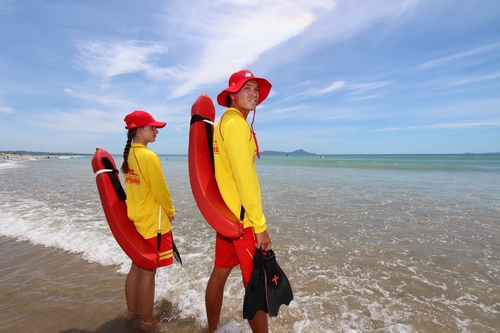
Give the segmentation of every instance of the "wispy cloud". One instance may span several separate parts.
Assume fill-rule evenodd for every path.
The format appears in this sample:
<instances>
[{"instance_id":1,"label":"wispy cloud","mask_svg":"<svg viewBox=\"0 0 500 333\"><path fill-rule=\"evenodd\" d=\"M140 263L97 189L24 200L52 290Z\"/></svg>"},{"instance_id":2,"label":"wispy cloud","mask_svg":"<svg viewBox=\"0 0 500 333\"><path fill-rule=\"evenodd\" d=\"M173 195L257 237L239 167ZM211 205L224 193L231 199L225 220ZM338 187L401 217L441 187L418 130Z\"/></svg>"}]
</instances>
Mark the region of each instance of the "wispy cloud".
<instances>
[{"instance_id":1,"label":"wispy cloud","mask_svg":"<svg viewBox=\"0 0 500 333\"><path fill-rule=\"evenodd\" d=\"M230 74L245 67L273 82L272 95L258 108L256 126L258 133L283 138L279 143L269 140L278 149L304 148L304 137L311 137L310 149L336 150L334 136L345 140L344 152L392 150L379 139L391 138L397 152L406 149L408 140L455 130L462 133L452 144L469 145L468 138L481 131L492 133L489 139L477 142L478 150L489 149L498 141L499 105L500 62L499 13L490 9L495 0L488 0L486 5L468 1L384 0L371 1L361 0L231 0L195 1L141 2L111 0L100 2L42 0L33 2L0 0L0 34L5 42L0 58L0 124L3 129L4 145L18 146L21 139L40 145L86 150L95 148L94 143L103 139L115 153L123 150L124 139L123 116L134 109L145 109L168 124L165 137L176 143L161 145L160 151L184 153L187 147L190 106L202 91L213 97L226 85ZM435 150L436 142L419 141L420 151ZM15 126L23 120L26 128L21 136ZM393 132L373 133L366 128ZM442 150L454 151L457 147L450 145ZM219 118L224 109L216 105Z\"/></svg>"},{"instance_id":2,"label":"wispy cloud","mask_svg":"<svg viewBox=\"0 0 500 333\"><path fill-rule=\"evenodd\" d=\"M490 120L486 121L457 122L449 123L444 123L416 126L400 127L396 127L377 129L373 131L391 131L414 130L422 130L445 129L462 129L474 127L493 126L500 126L500 120Z\"/></svg>"},{"instance_id":3,"label":"wispy cloud","mask_svg":"<svg viewBox=\"0 0 500 333\"><path fill-rule=\"evenodd\" d=\"M2 113L9 114L14 112L14 109L12 107L4 106L0 106L0 113Z\"/></svg>"},{"instance_id":4,"label":"wispy cloud","mask_svg":"<svg viewBox=\"0 0 500 333\"><path fill-rule=\"evenodd\" d=\"M352 102L356 101L360 101L364 100L380 98L380 97L384 95L380 94L372 94L370 95L366 95L358 96L353 98L349 98L349 101L353 101Z\"/></svg>"},{"instance_id":5,"label":"wispy cloud","mask_svg":"<svg viewBox=\"0 0 500 333\"><path fill-rule=\"evenodd\" d=\"M220 80L225 80L231 72L247 67L258 59L261 54L300 33L316 19L315 15L307 9L288 1L273 1L263 3L258 6L250 6L246 3L234 4L218 14L211 13L213 21L218 23L208 26L203 23L189 29L196 30L208 38L201 48L196 60L186 68L184 75L185 82L174 90L170 96L174 98L185 95L197 87Z\"/></svg>"},{"instance_id":6,"label":"wispy cloud","mask_svg":"<svg viewBox=\"0 0 500 333\"><path fill-rule=\"evenodd\" d=\"M193 35L202 36L205 43L199 44L197 53L189 56L189 63L183 62L183 67L177 78L182 83L175 88L169 97L174 98L186 95L195 89L216 82L225 81L229 74L239 69L249 67L267 52L279 53L279 57L272 57L271 63L280 58L280 64L297 60L306 53L319 49L335 40L339 41L359 32L370 28L373 21L394 19L417 4L419 0L384 0L372 4L357 0L342 1L336 0L314 0L300 3L282 0L268 2L245 2L223 1L218 2L225 8L222 13L217 6L198 8L196 14L188 8L171 7L168 20L174 19ZM314 94L326 94L340 87L341 83L335 83L331 86L312 92ZM296 41L300 47L294 44L282 45L291 40ZM184 17L186 22L180 22L178 17Z\"/></svg>"},{"instance_id":7,"label":"wispy cloud","mask_svg":"<svg viewBox=\"0 0 500 333\"><path fill-rule=\"evenodd\" d=\"M118 97L111 95L96 95L92 93L84 92L77 92L71 89L64 89L65 93L80 100L88 102L95 103L101 106L106 107L110 110L126 110L132 107L134 103L126 98L127 97L119 96Z\"/></svg>"},{"instance_id":8,"label":"wispy cloud","mask_svg":"<svg viewBox=\"0 0 500 333\"><path fill-rule=\"evenodd\" d=\"M170 98L177 98L188 94L194 90L218 82L225 81L229 74L239 69L251 67L263 54L296 37L307 47L280 50L281 58L300 57L303 53L315 50L336 39L341 39L369 28L372 21L397 17L419 2L418 0L382 0L377 5L358 0L343 1L337 0L313 0L301 3L283 0L250 2L217 0L217 6L200 3L193 7L175 4L168 4L164 24L167 31L163 42L130 41L120 42L85 41L78 44L79 53L78 60L79 65L94 74L106 78L122 74L144 71L151 79L168 80ZM170 48L177 47L176 52L186 51L186 56L181 59L170 59L167 66L158 66L155 62L155 55L160 56L168 51L166 45ZM325 94L340 88L343 83L339 82L313 93L318 95ZM176 26L176 31L170 31L169 26ZM184 41L177 40L183 36Z\"/></svg>"},{"instance_id":9,"label":"wispy cloud","mask_svg":"<svg viewBox=\"0 0 500 333\"><path fill-rule=\"evenodd\" d=\"M346 86L346 83L343 81L336 81L327 87L322 89L320 89L310 94L313 95L322 95L327 94L334 91L341 89Z\"/></svg>"},{"instance_id":10,"label":"wispy cloud","mask_svg":"<svg viewBox=\"0 0 500 333\"><path fill-rule=\"evenodd\" d=\"M349 95L358 95L354 98L350 98L350 100L360 100L365 99L376 98L382 94L373 94L365 96L358 96L370 91L385 87L393 83L393 81L381 81L377 82L357 83L349 83L345 81L337 81L324 88L319 88L315 90L311 89L301 94L298 94L294 97L312 97L321 95L325 95L339 90L343 90L347 91Z\"/></svg>"},{"instance_id":11,"label":"wispy cloud","mask_svg":"<svg viewBox=\"0 0 500 333\"><path fill-rule=\"evenodd\" d=\"M113 42L90 41L83 41L77 44L80 53L77 57L77 63L82 67L88 70L93 74L105 78L127 73L142 71L146 72L152 76L156 76L155 72L158 68L153 62L151 58L153 54L162 54L167 53L167 48L160 43L153 42L133 41L127 41L112 43Z\"/></svg>"},{"instance_id":12,"label":"wispy cloud","mask_svg":"<svg viewBox=\"0 0 500 333\"><path fill-rule=\"evenodd\" d=\"M451 82L443 86L442 88L464 85L472 83L476 83L500 78L500 72L497 72L492 74L479 76L464 78L466 79L459 79Z\"/></svg>"},{"instance_id":13,"label":"wispy cloud","mask_svg":"<svg viewBox=\"0 0 500 333\"><path fill-rule=\"evenodd\" d=\"M374 82L362 83L352 84L347 87L351 90L352 90L351 95L357 94L361 94L366 92L369 91L384 87L393 83L393 81L381 81L379 82Z\"/></svg>"},{"instance_id":14,"label":"wispy cloud","mask_svg":"<svg viewBox=\"0 0 500 333\"><path fill-rule=\"evenodd\" d=\"M426 69L442 65L457 60L474 56L487 52L494 50L500 47L500 43L494 43L485 46L473 49L468 51L462 52L449 56L440 58L423 63L417 66L418 69Z\"/></svg>"},{"instance_id":15,"label":"wispy cloud","mask_svg":"<svg viewBox=\"0 0 500 333\"><path fill-rule=\"evenodd\" d=\"M108 133L115 132L122 132L123 114L111 113L107 110L93 109L82 109L77 112L56 111L42 115L40 119L37 121L38 125L44 127L59 131L68 132ZM111 127L110 124L114 124Z\"/></svg>"},{"instance_id":16,"label":"wispy cloud","mask_svg":"<svg viewBox=\"0 0 500 333\"><path fill-rule=\"evenodd\" d=\"M305 107L303 106L294 106L296 107L281 108L275 109L270 112L273 114L284 114L289 113L300 112L304 111Z\"/></svg>"}]
</instances>

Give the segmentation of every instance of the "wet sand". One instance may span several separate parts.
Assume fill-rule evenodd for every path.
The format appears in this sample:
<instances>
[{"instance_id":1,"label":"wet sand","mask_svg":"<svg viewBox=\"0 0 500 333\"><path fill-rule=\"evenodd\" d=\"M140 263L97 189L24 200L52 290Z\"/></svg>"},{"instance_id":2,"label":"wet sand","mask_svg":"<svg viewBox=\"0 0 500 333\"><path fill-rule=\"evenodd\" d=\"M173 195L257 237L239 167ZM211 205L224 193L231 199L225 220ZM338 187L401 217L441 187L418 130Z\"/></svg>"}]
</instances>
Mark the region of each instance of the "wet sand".
<instances>
[{"instance_id":1,"label":"wet sand","mask_svg":"<svg viewBox=\"0 0 500 333\"><path fill-rule=\"evenodd\" d=\"M0 237L0 292L2 296L0 302L0 332L133 332L137 331L133 324L127 323L124 316L126 310L124 292L125 275L117 273L117 267L105 267L82 260L80 255L29 243L25 241L17 241L4 237Z\"/></svg>"},{"instance_id":2,"label":"wet sand","mask_svg":"<svg viewBox=\"0 0 500 333\"><path fill-rule=\"evenodd\" d=\"M83 260L80 254L70 253L58 249L35 245L26 241L18 241L5 237L0 237L0 319L0 332L33 333L99 333L110 332L123 333L140 332L138 319L132 322L126 322L125 315L127 311L124 291L125 275L118 272L119 266L103 266ZM166 318L160 328L163 332L190 333L202 331L194 319L181 319L171 303L164 299L155 304L154 315Z\"/></svg>"}]
</instances>

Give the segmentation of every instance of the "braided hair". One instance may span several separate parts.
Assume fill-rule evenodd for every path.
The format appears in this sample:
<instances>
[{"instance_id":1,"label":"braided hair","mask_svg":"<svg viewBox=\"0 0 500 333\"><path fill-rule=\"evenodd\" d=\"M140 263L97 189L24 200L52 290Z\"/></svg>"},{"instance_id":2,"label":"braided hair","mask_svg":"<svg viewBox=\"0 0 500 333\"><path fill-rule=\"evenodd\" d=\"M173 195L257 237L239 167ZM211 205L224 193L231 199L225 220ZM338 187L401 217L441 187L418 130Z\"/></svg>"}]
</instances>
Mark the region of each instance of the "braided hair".
<instances>
[{"instance_id":1,"label":"braided hair","mask_svg":"<svg viewBox=\"0 0 500 333\"><path fill-rule=\"evenodd\" d=\"M121 169L124 174L128 172L129 168L128 163L128 158L131 145L133 137L136 135L137 131L138 128L132 128L134 129L129 129L127 133L127 142L124 149L123 156L123 160L122 164Z\"/></svg>"}]
</instances>

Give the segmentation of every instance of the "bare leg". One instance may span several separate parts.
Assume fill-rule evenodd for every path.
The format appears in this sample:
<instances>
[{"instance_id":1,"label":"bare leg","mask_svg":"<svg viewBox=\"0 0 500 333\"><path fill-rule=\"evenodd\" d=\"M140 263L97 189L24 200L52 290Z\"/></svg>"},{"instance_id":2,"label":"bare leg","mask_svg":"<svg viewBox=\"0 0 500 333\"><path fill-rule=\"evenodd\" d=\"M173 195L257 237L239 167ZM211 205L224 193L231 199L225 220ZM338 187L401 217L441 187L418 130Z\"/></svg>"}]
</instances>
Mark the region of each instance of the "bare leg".
<instances>
[{"instance_id":1,"label":"bare leg","mask_svg":"<svg viewBox=\"0 0 500 333\"><path fill-rule=\"evenodd\" d=\"M208 332L214 332L217 328L219 321L223 300L223 296L224 288L226 281L232 269L227 267L226 269L214 267L213 271L211 275L207 284L206 292L205 297L206 309L208 324Z\"/></svg>"},{"instance_id":2,"label":"bare leg","mask_svg":"<svg viewBox=\"0 0 500 333\"><path fill-rule=\"evenodd\" d=\"M127 318L128 320L132 320L134 316L133 314L139 313L138 296L138 289L140 278L140 268L136 264L132 263L131 267L126 279L125 286L125 293L127 306L129 314Z\"/></svg>"},{"instance_id":3,"label":"bare leg","mask_svg":"<svg viewBox=\"0 0 500 333\"><path fill-rule=\"evenodd\" d=\"M156 270L152 270L152 271L141 269L140 282L138 288L138 301L139 309L142 321L147 322L151 322L153 319L153 312L155 289L155 278Z\"/></svg>"},{"instance_id":4,"label":"bare leg","mask_svg":"<svg viewBox=\"0 0 500 333\"><path fill-rule=\"evenodd\" d=\"M253 333L268 333L268 319L267 315L264 311L260 310L255 314L255 315L253 319L249 320L248 321Z\"/></svg>"}]
</instances>

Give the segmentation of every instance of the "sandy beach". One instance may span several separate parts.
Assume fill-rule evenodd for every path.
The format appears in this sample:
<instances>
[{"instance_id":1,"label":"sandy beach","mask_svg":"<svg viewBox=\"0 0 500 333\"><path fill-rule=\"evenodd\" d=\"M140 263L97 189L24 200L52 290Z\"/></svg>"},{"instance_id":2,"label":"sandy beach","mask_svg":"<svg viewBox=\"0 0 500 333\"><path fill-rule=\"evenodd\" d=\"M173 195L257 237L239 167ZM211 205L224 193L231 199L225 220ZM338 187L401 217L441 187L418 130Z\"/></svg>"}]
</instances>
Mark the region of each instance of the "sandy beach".
<instances>
[{"instance_id":1,"label":"sandy beach","mask_svg":"<svg viewBox=\"0 0 500 333\"><path fill-rule=\"evenodd\" d=\"M109 266L105 267L82 260L81 255L69 253L61 250L32 244L26 241L17 241L4 237L0 237L1 268L0 291L2 295L0 316L1 318L0 331L5 332L134 332L134 326L126 322L124 315L126 309L123 288L125 276L116 272L118 267ZM88 281L84 285L81 281Z\"/></svg>"},{"instance_id":2,"label":"sandy beach","mask_svg":"<svg viewBox=\"0 0 500 333\"><path fill-rule=\"evenodd\" d=\"M127 322L125 318L126 310L124 291L125 275L117 272L118 266L103 266L83 260L80 255L23 241L18 241L5 237L0 237L0 272L0 293L2 297L0 301L0 332L33 333L106 333L110 332L123 333L139 332L139 321ZM165 318L161 328L163 332L196 332L194 321L176 318L171 304L164 300L155 304L155 315Z\"/></svg>"}]
</instances>

